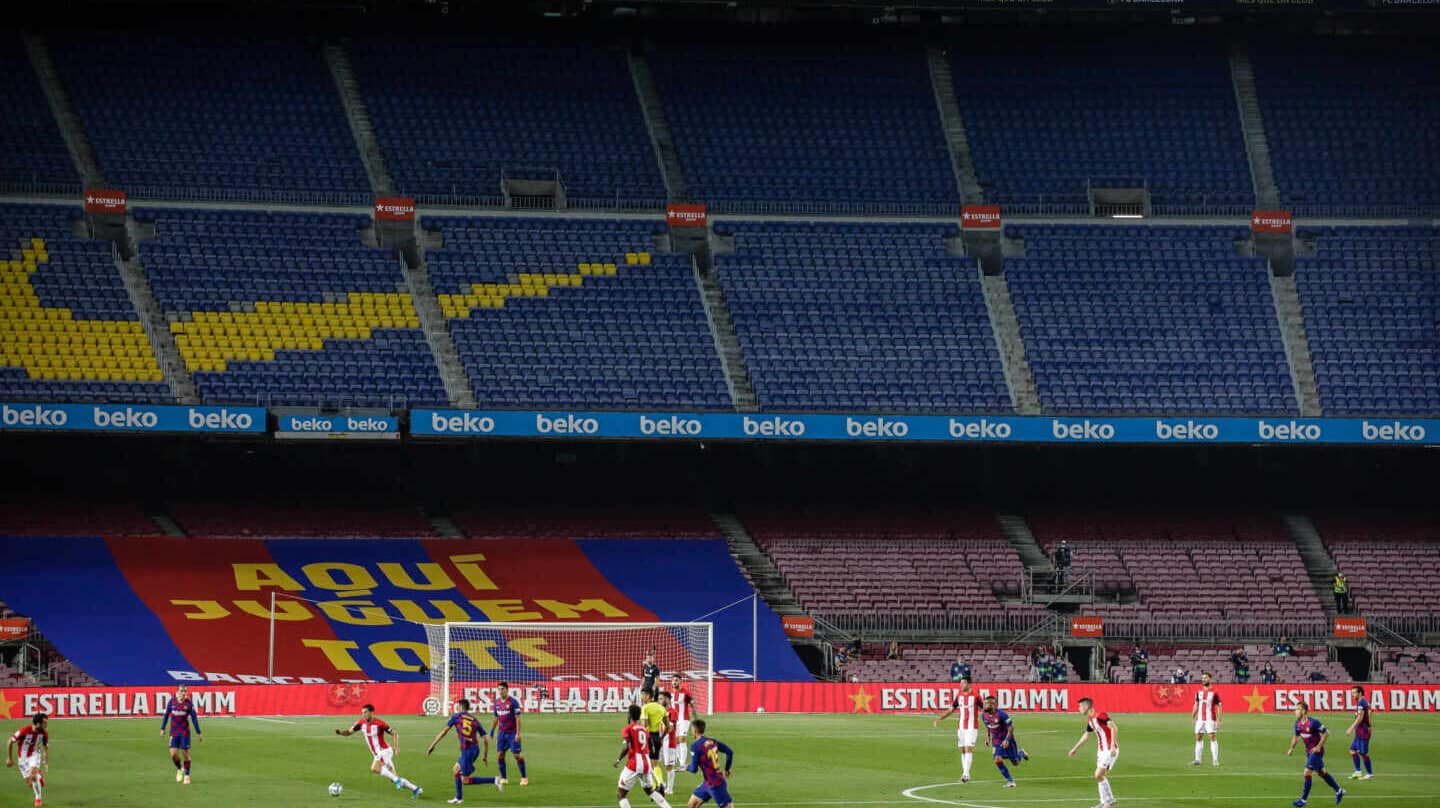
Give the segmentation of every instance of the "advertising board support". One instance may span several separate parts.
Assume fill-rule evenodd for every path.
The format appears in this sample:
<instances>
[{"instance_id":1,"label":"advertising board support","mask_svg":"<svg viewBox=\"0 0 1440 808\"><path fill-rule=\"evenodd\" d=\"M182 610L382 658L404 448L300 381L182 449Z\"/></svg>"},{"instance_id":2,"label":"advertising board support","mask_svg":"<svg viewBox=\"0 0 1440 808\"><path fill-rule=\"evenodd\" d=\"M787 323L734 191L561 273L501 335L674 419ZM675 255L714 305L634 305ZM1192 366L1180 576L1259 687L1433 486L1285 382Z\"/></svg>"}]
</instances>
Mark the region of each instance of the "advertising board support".
<instances>
[{"instance_id":1,"label":"advertising board support","mask_svg":"<svg viewBox=\"0 0 1440 808\"><path fill-rule=\"evenodd\" d=\"M977 259L982 272L987 275L996 276L1004 274L1001 209L999 205L966 205L961 208L961 235L967 254Z\"/></svg>"}]
</instances>

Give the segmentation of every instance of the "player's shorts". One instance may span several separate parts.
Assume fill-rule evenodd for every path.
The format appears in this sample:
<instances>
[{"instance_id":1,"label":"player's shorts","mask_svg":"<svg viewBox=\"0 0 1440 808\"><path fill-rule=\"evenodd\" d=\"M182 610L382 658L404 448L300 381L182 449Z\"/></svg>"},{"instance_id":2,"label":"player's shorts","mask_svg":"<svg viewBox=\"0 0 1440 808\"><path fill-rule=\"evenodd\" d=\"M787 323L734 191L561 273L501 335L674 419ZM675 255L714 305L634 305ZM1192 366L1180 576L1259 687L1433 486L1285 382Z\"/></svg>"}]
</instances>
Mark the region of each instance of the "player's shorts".
<instances>
[{"instance_id":1,"label":"player's shorts","mask_svg":"<svg viewBox=\"0 0 1440 808\"><path fill-rule=\"evenodd\" d=\"M1108 771L1113 769L1118 759L1118 749L1107 751L1097 753L1097 762L1096 767L1097 771L1103 770Z\"/></svg>"},{"instance_id":2,"label":"player's shorts","mask_svg":"<svg viewBox=\"0 0 1440 808\"><path fill-rule=\"evenodd\" d=\"M659 760L660 758L662 736L657 733L649 733L648 738L649 756L651 760Z\"/></svg>"},{"instance_id":3,"label":"player's shorts","mask_svg":"<svg viewBox=\"0 0 1440 808\"><path fill-rule=\"evenodd\" d=\"M1197 734L1215 734L1218 730L1217 726L1218 722L1212 720L1210 721L1201 720L1195 722L1195 728L1194 732Z\"/></svg>"},{"instance_id":4,"label":"player's shorts","mask_svg":"<svg viewBox=\"0 0 1440 808\"><path fill-rule=\"evenodd\" d=\"M1306 759L1306 768L1312 771L1320 772L1326 768L1323 756L1323 753L1308 753Z\"/></svg>"},{"instance_id":5,"label":"player's shorts","mask_svg":"<svg viewBox=\"0 0 1440 808\"><path fill-rule=\"evenodd\" d=\"M678 766L682 760L681 748L674 745L667 738L662 741L661 759L663 764L667 766Z\"/></svg>"},{"instance_id":6,"label":"player's shorts","mask_svg":"<svg viewBox=\"0 0 1440 808\"><path fill-rule=\"evenodd\" d=\"M169 741L169 749L189 750L191 747L191 736L187 734L183 735L171 735Z\"/></svg>"},{"instance_id":7,"label":"player's shorts","mask_svg":"<svg viewBox=\"0 0 1440 808\"><path fill-rule=\"evenodd\" d=\"M709 786L703 783L698 786L692 793L693 796L700 799L702 804L711 800L715 802L716 806L726 806L733 802L728 792L728 786L723 782L714 786Z\"/></svg>"},{"instance_id":8,"label":"player's shorts","mask_svg":"<svg viewBox=\"0 0 1440 808\"><path fill-rule=\"evenodd\" d=\"M37 753L32 755L19 758L18 764L20 777L24 780L28 780L33 772L42 770L42 762L41 755Z\"/></svg>"},{"instance_id":9,"label":"player's shorts","mask_svg":"<svg viewBox=\"0 0 1440 808\"><path fill-rule=\"evenodd\" d=\"M393 748L388 747L381 750L373 756L372 764L376 761L380 762L383 766L393 766L393 758L394 752Z\"/></svg>"},{"instance_id":10,"label":"player's shorts","mask_svg":"<svg viewBox=\"0 0 1440 808\"><path fill-rule=\"evenodd\" d=\"M690 724L690 720L681 719L676 722L676 736L681 744L683 745L688 738Z\"/></svg>"},{"instance_id":11,"label":"player's shorts","mask_svg":"<svg viewBox=\"0 0 1440 808\"><path fill-rule=\"evenodd\" d=\"M476 769L477 760L480 756L480 750L479 746L472 745L461 749L457 762L462 776L468 777L472 775Z\"/></svg>"},{"instance_id":12,"label":"player's shorts","mask_svg":"<svg viewBox=\"0 0 1440 808\"><path fill-rule=\"evenodd\" d=\"M1369 755L1369 750L1370 738L1361 738L1357 737L1352 742L1350 746L1351 751L1361 755Z\"/></svg>"},{"instance_id":13,"label":"player's shorts","mask_svg":"<svg viewBox=\"0 0 1440 808\"><path fill-rule=\"evenodd\" d=\"M647 765L646 771L638 772L628 766L628 765L621 771L618 782L618 788L625 791L630 791L637 781L643 786L649 785L653 787L653 774Z\"/></svg>"},{"instance_id":14,"label":"player's shorts","mask_svg":"<svg viewBox=\"0 0 1440 808\"><path fill-rule=\"evenodd\" d=\"M501 732L496 734L496 746L497 752L512 752L517 755L522 754L521 741L516 737L517 733L511 733Z\"/></svg>"},{"instance_id":15,"label":"player's shorts","mask_svg":"<svg viewBox=\"0 0 1440 808\"><path fill-rule=\"evenodd\" d=\"M968 730L957 730L957 746L961 748L972 748L976 745L978 734L978 730L974 729Z\"/></svg>"}]
</instances>

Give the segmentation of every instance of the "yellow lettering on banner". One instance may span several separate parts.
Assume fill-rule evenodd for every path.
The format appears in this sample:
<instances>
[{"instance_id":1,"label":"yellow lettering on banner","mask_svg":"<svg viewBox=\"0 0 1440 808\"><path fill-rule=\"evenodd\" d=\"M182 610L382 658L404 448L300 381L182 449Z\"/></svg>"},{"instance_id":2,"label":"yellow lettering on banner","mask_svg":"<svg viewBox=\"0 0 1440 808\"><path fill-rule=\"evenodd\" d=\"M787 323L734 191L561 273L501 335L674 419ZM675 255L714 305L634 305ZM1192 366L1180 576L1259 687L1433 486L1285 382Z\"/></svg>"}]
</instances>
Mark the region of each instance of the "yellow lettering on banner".
<instances>
[{"instance_id":1,"label":"yellow lettering on banner","mask_svg":"<svg viewBox=\"0 0 1440 808\"><path fill-rule=\"evenodd\" d=\"M339 600L319 603L319 608L331 619L345 624L364 626L387 626L393 623L392 619L385 613L384 609L370 601L352 600Z\"/></svg>"},{"instance_id":2,"label":"yellow lettering on banner","mask_svg":"<svg viewBox=\"0 0 1440 808\"><path fill-rule=\"evenodd\" d=\"M547 599L537 599L533 602L540 608L547 610L557 618L562 619L574 619L580 617L583 613L598 612L600 616L616 618L628 617L628 613L610 604L606 600L597 598L586 598L573 603Z\"/></svg>"},{"instance_id":3,"label":"yellow lettering on banner","mask_svg":"<svg viewBox=\"0 0 1440 808\"><path fill-rule=\"evenodd\" d=\"M274 618L278 621L303 621L312 619L316 616L302 602L286 599L277 598L275 602L275 611ZM269 607L253 600L237 600L234 605L246 613L269 621L271 615Z\"/></svg>"},{"instance_id":4,"label":"yellow lettering on banner","mask_svg":"<svg viewBox=\"0 0 1440 808\"><path fill-rule=\"evenodd\" d=\"M540 647L546 644L546 639L541 637L511 639L508 643L508 647L522 655L530 666L536 668L545 668L558 667L566 664L564 659L549 652Z\"/></svg>"},{"instance_id":5,"label":"yellow lettering on banner","mask_svg":"<svg viewBox=\"0 0 1440 808\"><path fill-rule=\"evenodd\" d=\"M354 641L321 639L303 639L302 644L307 648L314 648L322 651L332 666L338 671L362 671L361 667L354 659L350 652L358 648L358 644Z\"/></svg>"},{"instance_id":6,"label":"yellow lettering on banner","mask_svg":"<svg viewBox=\"0 0 1440 808\"><path fill-rule=\"evenodd\" d=\"M404 619L416 622L432 624L439 624L447 622L464 622L470 620L471 615L462 604L452 601L431 599L428 603L440 612L439 616L431 616L423 606L412 600L393 600L389 602L397 610Z\"/></svg>"},{"instance_id":7,"label":"yellow lettering on banner","mask_svg":"<svg viewBox=\"0 0 1440 808\"><path fill-rule=\"evenodd\" d=\"M370 651L380 665L388 670L411 672L418 671L422 662L428 663L429 655L429 646L425 643L410 641L386 641L370 644ZM407 662L402 656L401 652L408 652L415 657L415 663Z\"/></svg>"},{"instance_id":8,"label":"yellow lettering on banner","mask_svg":"<svg viewBox=\"0 0 1440 808\"><path fill-rule=\"evenodd\" d=\"M459 650L471 663L478 670L495 670L501 667L489 650L498 644L493 640L467 640L465 641L452 641L451 646L452 651Z\"/></svg>"},{"instance_id":9,"label":"yellow lettering on banner","mask_svg":"<svg viewBox=\"0 0 1440 808\"><path fill-rule=\"evenodd\" d=\"M544 619L542 615L538 612L524 610L524 601L519 599L499 599L497 600L470 600L472 604L483 612L490 621L495 622L524 621Z\"/></svg>"},{"instance_id":10,"label":"yellow lettering on banner","mask_svg":"<svg viewBox=\"0 0 1440 808\"><path fill-rule=\"evenodd\" d=\"M477 562L486 561L484 554L475 553L448 556L451 562L474 590L495 590L499 588L493 581L481 568Z\"/></svg>"},{"instance_id":11,"label":"yellow lettering on banner","mask_svg":"<svg viewBox=\"0 0 1440 808\"><path fill-rule=\"evenodd\" d=\"M172 605L183 607L194 607L196 611L183 614L185 618L191 620L211 620L220 619L230 616L231 612L217 601L211 600L182 600L178 599L170 601Z\"/></svg>"},{"instance_id":12,"label":"yellow lettering on banner","mask_svg":"<svg viewBox=\"0 0 1440 808\"><path fill-rule=\"evenodd\" d=\"M335 562L308 564L302 567L302 571L315 587L339 591L372 590L378 585L373 575L363 566L355 564ZM348 579L343 583L336 578L337 573Z\"/></svg>"},{"instance_id":13,"label":"yellow lettering on banner","mask_svg":"<svg viewBox=\"0 0 1440 808\"><path fill-rule=\"evenodd\" d=\"M415 581L402 564L389 562L378 563L378 568L387 579L398 588L418 590L441 590L454 589L455 585L440 565L432 562L420 563L416 565L420 573L426 579L423 583Z\"/></svg>"},{"instance_id":14,"label":"yellow lettering on banner","mask_svg":"<svg viewBox=\"0 0 1440 808\"><path fill-rule=\"evenodd\" d=\"M236 563L232 565L237 589L243 591L257 591L267 587L276 587L289 591L302 591L304 587L275 563Z\"/></svg>"}]
</instances>

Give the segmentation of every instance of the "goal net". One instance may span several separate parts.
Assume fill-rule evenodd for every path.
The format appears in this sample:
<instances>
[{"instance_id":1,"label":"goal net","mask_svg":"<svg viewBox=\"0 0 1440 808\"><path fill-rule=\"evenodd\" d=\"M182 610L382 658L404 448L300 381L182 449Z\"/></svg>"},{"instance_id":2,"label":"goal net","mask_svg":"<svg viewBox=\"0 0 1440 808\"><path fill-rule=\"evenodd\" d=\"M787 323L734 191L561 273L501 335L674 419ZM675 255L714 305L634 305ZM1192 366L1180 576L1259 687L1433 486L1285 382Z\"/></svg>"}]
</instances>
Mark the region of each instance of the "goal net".
<instances>
[{"instance_id":1,"label":"goal net","mask_svg":"<svg viewBox=\"0 0 1440 808\"><path fill-rule=\"evenodd\" d=\"M663 679L656 685L671 690L671 676L678 674L693 698L696 715L709 712L713 694L713 635L711 623L540 623L452 623L426 625L430 658L432 702L426 707L447 715L457 699L468 698L477 709L489 709L497 682L509 682L512 696L521 700L524 710L548 712L621 712L638 699L646 653L653 651Z\"/></svg>"}]
</instances>

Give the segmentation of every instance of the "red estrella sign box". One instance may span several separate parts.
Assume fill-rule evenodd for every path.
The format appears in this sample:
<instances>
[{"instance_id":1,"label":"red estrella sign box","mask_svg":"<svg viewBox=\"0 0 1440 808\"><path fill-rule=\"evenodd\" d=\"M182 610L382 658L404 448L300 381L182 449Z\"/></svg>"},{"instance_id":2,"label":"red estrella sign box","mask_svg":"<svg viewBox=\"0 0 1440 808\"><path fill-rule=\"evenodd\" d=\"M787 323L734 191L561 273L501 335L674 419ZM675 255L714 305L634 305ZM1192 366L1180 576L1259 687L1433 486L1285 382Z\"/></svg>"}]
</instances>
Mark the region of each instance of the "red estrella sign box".
<instances>
[{"instance_id":1,"label":"red estrella sign box","mask_svg":"<svg viewBox=\"0 0 1440 808\"><path fill-rule=\"evenodd\" d=\"M1267 211L1257 210L1252 213L1251 224L1252 232L1259 233L1282 234L1290 234L1293 230L1293 219L1290 211Z\"/></svg>"},{"instance_id":2,"label":"red estrella sign box","mask_svg":"<svg viewBox=\"0 0 1440 808\"><path fill-rule=\"evenodd\" d=\"M708 221L707 207L703 204L672 204L667 206L666 213L667 224L672 227L702 227L707 225Z\"/></svg>"},{"instance_id":3,"label":"red estrella sign box","mask_svg":"<svg viewBox=\"0 0 1440 808\"><path fill-rule=\"evenodd\" d=\"M415 221L415 199L410 197L376 197L374 204L374 217L379 220L402 221Z\"/></svg>"},{"instance_id":4,"label":"red estrella sign box","mask_svg":"<svg viewBox=\"0 0 1440 808\"><path fill-rule=\"evenodd\" d=\"M124 214L127 209L127 197L125 191L112 189L86 189L84 197L84 211L92 213L105 213Z\"/></svg>"},{"instance_id":5,"label":"red estrella sign box","mask_svg":"<svg viewBox=\"0 0 1440 808\"><path fill-rule=\"evenodd\" d=\"M1001 209L1000 205L967 205L962 207L961 223L963 229L996 229L1002 226Z\"/></svg>"},{"instance_id":6,"label":"red estrella sign box","mask_svg":"<svg viewBox=\"0 0 1440 808\"><path fill-rule=\"evenodd\" d=\"M927 713L947 710L960 688L952 684L877 683L757 682L715 681L716 713L755 711L833 713ZM428 682L267 685L204 685L191 688L201 715L260 716L355 715L364 703L374 704L381 715L416 715L427 711ZM1081 697L1090 696L1105 711L1117 713L1189 713L1198 685L1078 684L1067 685L1017 684L976 685L976 692L995 695L1002 709L1018 712L1074 712ZM59 718L150 717L158 715L173 692L173 686L144 688L0 688L0 720L17 719L37 711ZM1287 684L1283 685L1216 685L1226 713L1289 713L1301 699L1318 712L1346 712L1354 709L1354 697L1348 685ZM1366 688L1374 711L1440 713L1440 685L1379 685ZM528 683L520 694L530 699ZM539 712L553 711L541 703Z\"/></svg>"}]
</instances>

